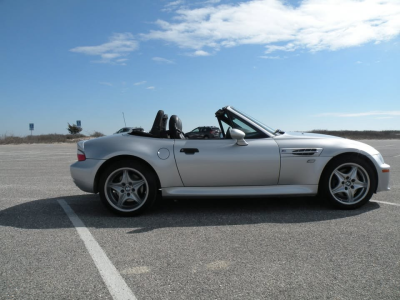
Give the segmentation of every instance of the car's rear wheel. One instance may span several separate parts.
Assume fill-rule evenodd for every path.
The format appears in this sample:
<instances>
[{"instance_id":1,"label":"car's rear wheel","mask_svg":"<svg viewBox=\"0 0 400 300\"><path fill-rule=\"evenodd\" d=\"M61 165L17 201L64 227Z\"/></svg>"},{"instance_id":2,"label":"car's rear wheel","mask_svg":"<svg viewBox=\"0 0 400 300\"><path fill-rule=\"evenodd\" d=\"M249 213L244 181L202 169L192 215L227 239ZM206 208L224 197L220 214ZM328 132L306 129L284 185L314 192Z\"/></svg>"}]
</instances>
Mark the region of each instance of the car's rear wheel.
<instances>
[{"instance_id":1,"label":"car's rear wheel","mask_svg":"<svg viewBox=\"0 0 400 300\"><path fill-rule=\"evenodd\" d=\"M327 201L337 207L344 209L355 209L367 203L371 198L376 184L375 173L369 164L363 159L357 156L344 156L333 160L326 168L320 182L320 191L321 193Z\"/></svg>"},{"instance_id":2,"label":"car's rear wheel","mask_svg":"<svg viewBox=\"0 0 400 300\"><path fill-rule=\"evenodd\" d=\"M101 177L100 182L100 190L99 192L102 203L111 211L120 215L127 216L131 216L139 214L149 208L154 204L157 194L157 181L156 176L152 170L142 163L137 161L118 161L108 167Z\"/></svg>"},{"instance_id":3,"label":"car's rear wheel","mask_svg":"<svg viewBox=\"0 0 400 300\"><path fill-rule=\"evenodd\" d=\"M205 134L204 139L208 139L210 138L206 135Z\"/></svg>"}]
</instances>

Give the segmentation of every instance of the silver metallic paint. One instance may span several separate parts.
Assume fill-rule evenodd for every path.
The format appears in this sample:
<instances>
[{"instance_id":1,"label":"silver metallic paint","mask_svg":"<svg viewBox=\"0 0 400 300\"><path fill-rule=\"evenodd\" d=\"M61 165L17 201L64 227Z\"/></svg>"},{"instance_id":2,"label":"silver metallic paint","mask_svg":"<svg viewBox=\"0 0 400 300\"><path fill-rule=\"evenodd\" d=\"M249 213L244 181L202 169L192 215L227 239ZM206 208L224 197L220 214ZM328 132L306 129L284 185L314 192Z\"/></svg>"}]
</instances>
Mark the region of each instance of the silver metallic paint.
<instances>
[{"instance_id":1,"label":"silver metallic paint","mask_svg":"<svg viewBox=\"0 0 400 300\"><path fill-rule=\"evenodd\" d=\"M250 186L273 185L277 184L279 175L280 161L279 148L272 138L248 140L248 146L240 146L236 144L236 140L230 139L225 139L209 141L201 140L176 140L174 148L175 159L184 185L193 187L198 186L208 187L215 186ZM189 155L179 151L183 148L197 148L199 152Z\"/></svg>"},{"instance_id":2,"label":"silver metallic paint","mask_svg":"<svg viewBox=\"0 0 400 300\"><path fill-rule=\"evenodd\" d=\"M236 145L236 140L179 140L163 139L135 136L127 134L113 135L78 143L78 149L86 154L87 160L74 163L71 167L71 174L78 187L87 192L93 192L94 180L97 171L106 160L122 155L126 155L142 159L152 166L160 179L163 195L176 197L197 196L276 195L289 195L300 194L315 195L318 190L318 182L325 166L333 157L345 153L359 153L365 155L375 166L378 176L378 184L377 191L390 191L389 184L390 173L382 173L384 169L389 170L390 166L381 161L379 152L372 147L363 143L346 139L326 135L292 132L288 132L282 135L273 135L251 120L242 115L239 116L266 134L271 138L252 140L245 140L249 145L245 147ZM279 154L281 148L324 148L318 157L312 156L315 162L309 163L309 156L288 156ZM200 152L190 155L179 152L182 147L191 148L198 148ZM162 148L166 149L171 153L167 159L160 159L157 153ZM235 113L228 105L227 110Z\"/></svg>"},{"instance_id":3,"label":"silver metallic paint","mask_svg":"<svg viewBox=\"0 0 400 300\"><path fill-rule=\"evenodd\" d=\"M84 161L78 161L70 166L70 172L74 182L81 190L90 193L94 193L94 179L98 170L105 161L105 160L87 159Z\"/></svg>"},{"instance_id":4,"label":"silver metallic paint","mask_svg":"<svg viewBox=\"0 0 400 300\"><path fill-rule=\"evenodd\" d=\"M143 137L126 134L119 134L117 135L111 135L86 141L84 144L84 150L87 159L100 158L106 160L118 156L128 156L137 157L145 161L152 166L159 178L162 187L169 186L183 186L182 181L179 175L173 154L164 160L159 158L157 153L161 148L165 148L172 154L174 141L173 139L167 139ZM93 185L94 183L94 177L86 179ZM75 164L71 166L71 173L73 168L76 168Z\"/></svg>"},{"instance_id":5,"label":"silver metallic paint","mask_svg":"<svg viewBox=\"0 0 400 300\"><path fill-rule=\"evenodd\" d=\"M315 195L318 191L318 185L274 185L270 186L249 186L227 187L171 187L162 189L162 195L166 197L230 197L239 196L237 197L246 196L268 196L291 195Z\"/></svg>"}]
</instances>

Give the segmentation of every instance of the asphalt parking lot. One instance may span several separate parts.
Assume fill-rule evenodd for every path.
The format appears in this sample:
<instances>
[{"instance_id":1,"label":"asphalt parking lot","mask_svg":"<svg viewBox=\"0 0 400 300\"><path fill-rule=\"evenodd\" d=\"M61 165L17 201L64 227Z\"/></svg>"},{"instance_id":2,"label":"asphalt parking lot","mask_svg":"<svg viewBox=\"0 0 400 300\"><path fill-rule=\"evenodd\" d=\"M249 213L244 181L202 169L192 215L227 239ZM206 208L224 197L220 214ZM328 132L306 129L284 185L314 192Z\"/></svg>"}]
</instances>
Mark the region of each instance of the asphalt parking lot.
<instances>
[{"instance_id":1,"label":"asphalt parking lot","mask_svg":"<svg viewBox=\"0 0 400 300\"><path fill-rule=\"evenodd\" d=\"M148 214L133 218L122 218L109 213L101 204L97 195L86 194L74 186L69 173L69 165L76 160L76 144L0 146L0 299L120 299L129 297L140 299L400 299L400 140L377 141L362 141L377 148L391 167L391 191L374 195L371 202L358 210L342 211L328 208L317 198L240 199L164 201ZM61 203L66 203L83 223L74 226ZM93 257L97 253L104 268L116 272L101 273ZM112 284L122 289L120 294L109 291ZM90 241L86 245L80 234L86 235ZM111 265L107 265L101 253L106 255Z\"/></svg>"}]
</instances>

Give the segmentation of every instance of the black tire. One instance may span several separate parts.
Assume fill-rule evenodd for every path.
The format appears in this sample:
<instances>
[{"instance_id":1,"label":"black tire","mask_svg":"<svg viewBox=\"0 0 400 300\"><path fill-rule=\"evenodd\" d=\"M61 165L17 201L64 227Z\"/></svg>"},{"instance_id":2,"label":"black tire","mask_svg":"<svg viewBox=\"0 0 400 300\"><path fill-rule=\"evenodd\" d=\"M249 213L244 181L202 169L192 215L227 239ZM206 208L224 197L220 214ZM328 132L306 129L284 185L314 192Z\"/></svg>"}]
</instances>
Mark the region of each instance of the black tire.
<instances>
[{"instance_id":1,"label":"black tire","mask_svg":"<svg viewBox=\"0 0 400 300\"><path fill-rule=\"evenodd\" d=\"M101 176L99 184L99 192L102 203L112 212L122 216L134 216L142 213L153 205L157 197L157 177L153 170L144 164L138 161L118 161L109 166Z\"/></svg>"},{"instance_id":2,"label":"black tire","mask_svg":"<svg viewBox=\"0 0 400 300\"><path fill-rule=\"evenodd\" d=\"M208 139L210 138L206 135L205 134L204 139Z\"/></svg>"},{"instance_id":3,"label":"black tire","mask_svg":"<svg viewBox=\"0 0 400 300\"><path fill-rule=\"evenodd\" d=\"M355 155L348 155L335 158L327 165L321 177L319 187L319 194L330 204L338 208L345 209L354 209L360 207L368 202L376 189L377 182L375 173L370 164L367 163L362 157Z\"/></svg>"}]
</instances>

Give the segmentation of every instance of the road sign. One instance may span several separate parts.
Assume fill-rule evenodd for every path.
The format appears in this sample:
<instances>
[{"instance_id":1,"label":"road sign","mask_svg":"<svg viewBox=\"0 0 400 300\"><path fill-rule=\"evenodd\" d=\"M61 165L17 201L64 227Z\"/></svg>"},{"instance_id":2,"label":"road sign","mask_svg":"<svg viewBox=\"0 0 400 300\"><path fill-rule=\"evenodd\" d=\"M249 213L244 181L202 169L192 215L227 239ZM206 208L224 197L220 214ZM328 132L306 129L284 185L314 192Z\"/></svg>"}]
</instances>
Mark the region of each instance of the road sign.
<instances>
[{"instance_id":1,"label":"road sign","mask_svg":"<svg viewBox=\"0 0 400 300\"><path fill-rule=\"evenodd\" d=\"M30 131L34 130L34 123L29 123L29 130L32 130Z\"/></svg>"},{"instance_id":2,"label":"road sign","mask_svg":"<svg viewBox=\"0 0 400 300\"><path fill-rule=\"evenodd\" d=\"M81 127L81 120L77 120L77 127Z\"/></svg>"}]
</instances>

